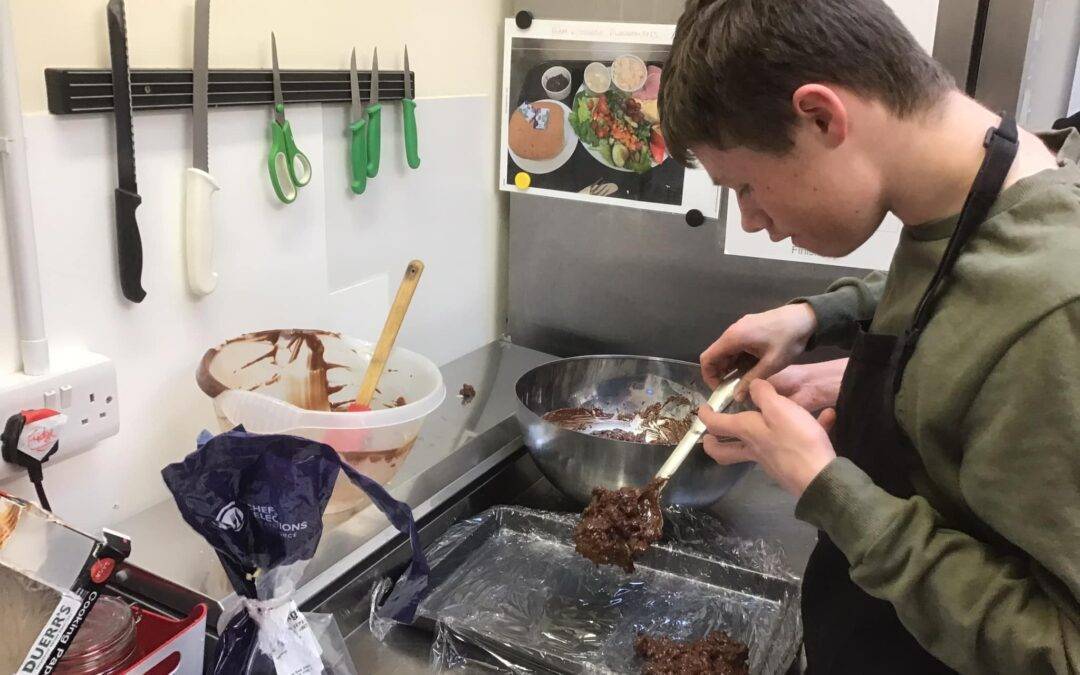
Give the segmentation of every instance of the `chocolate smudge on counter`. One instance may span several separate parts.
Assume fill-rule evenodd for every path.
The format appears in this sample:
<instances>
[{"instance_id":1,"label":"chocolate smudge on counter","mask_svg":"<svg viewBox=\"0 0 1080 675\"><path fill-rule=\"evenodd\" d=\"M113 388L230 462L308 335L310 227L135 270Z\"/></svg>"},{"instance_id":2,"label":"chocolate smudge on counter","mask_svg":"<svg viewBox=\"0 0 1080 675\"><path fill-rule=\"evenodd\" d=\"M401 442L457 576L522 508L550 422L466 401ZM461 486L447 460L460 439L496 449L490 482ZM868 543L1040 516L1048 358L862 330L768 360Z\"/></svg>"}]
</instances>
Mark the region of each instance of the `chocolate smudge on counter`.
<instances>
[{"instance_id":1,"label":"chocolate smudge on counter","mask_svg":"<svg viewBox=\"0 0 1080 675\"><path fill-rule=\"evenodd\" d=\"M464 383L459 391L459 395L462 399L462 404L467 405L472 402L476 395L476 389L470 384Z\"/></svg>"},{"instance_id":2,"label":"chocolate smudge on counter","mask_svg":"<svg viewBox=\"0 0 1080 675\"><path fill-rule=\"evenodd\" d=\"M749 675L748 659L749 655L748 645L732 638L723 631L713 631L700 640L685 642L677 641L665 636L654 637L640 634L634 641L634 652L646 661L642 675Z\"/></svg>"},{"instance_id":3,"label":"chocolate smudge on counter","mask_svg":"<svg viewBox=\"0 0 1080 675\"><path fill-rule=\"evenodd\" d=\"M645 488L624 487L617 490L610 490L599 487L593 489L591 502L585 509L580 520L573 533L573 541L577 552L597 565L610 564L619 566L629 573L634 571L634 559L639 557L662 536L663 518L660 502L660 491L667 480L654 477Z\"/></svg>"}]
</instances>

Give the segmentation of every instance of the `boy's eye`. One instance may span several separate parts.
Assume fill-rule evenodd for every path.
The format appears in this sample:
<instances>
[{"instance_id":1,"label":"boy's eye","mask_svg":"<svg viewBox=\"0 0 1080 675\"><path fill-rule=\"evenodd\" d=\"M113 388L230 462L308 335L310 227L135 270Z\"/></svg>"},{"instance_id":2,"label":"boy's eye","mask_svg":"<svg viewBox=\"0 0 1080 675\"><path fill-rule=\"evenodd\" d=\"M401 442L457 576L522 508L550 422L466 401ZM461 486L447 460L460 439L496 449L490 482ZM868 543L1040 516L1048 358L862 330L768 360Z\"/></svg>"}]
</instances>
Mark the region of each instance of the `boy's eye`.
<instances>
[{"instance_id":1,"label":"boy's eye","mask_svg":"<svg viewBox=\"0 0 1080 675\"><path fill-rule=\"evenodd\" d=\"M742 198L749 196L753 191L752 187L748 184L744 184L739 187L737 191L737 197Z\"/></svg>"}]
</instances>

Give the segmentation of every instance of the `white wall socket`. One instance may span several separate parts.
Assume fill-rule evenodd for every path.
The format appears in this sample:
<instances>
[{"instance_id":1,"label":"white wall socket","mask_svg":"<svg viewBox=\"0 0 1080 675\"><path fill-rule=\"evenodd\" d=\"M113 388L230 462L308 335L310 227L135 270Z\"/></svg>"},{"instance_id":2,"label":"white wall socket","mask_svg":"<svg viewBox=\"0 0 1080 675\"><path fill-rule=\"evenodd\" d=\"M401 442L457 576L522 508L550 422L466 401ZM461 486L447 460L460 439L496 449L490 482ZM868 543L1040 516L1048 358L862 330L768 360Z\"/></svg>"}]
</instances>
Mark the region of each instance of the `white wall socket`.
<instances>
[{"instance_id":1,"label":"white wall socket","mask_svg":"<svg viewBox=\"0 0 1080 675\"><path fill-rule=\"evenodd\" d=\"M45 466L47 475L49 465L90 449L96 443L119 432L119 406L116 371L112 360L91 352L81 351L57 354L52 357L50 373L42 376L28 376L22 373L0 374L0 431L11 415L26 409L52 408L67 416L67 423L59 430L60 444L58 452L49 459ZM25 469L0 461L0 482L18 476L25 475Z\"/></svg>"}]
</instances>

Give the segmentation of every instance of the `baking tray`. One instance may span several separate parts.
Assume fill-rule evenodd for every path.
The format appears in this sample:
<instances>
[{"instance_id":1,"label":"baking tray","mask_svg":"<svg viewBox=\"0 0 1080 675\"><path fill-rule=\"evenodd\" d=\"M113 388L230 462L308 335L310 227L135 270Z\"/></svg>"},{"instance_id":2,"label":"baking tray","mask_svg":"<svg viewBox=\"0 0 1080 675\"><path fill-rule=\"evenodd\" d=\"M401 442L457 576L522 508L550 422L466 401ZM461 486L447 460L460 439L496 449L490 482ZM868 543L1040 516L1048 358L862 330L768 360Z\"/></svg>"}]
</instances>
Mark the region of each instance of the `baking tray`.
<instances>
[{"instance_id":1,"label":"baking tray","mask_svg":"<svg viewBox=\"0 0 1080 675\"><path fill-rule=\"evenodd\" d=\"M427 550L432 569L432 590L420 606L418 625L438 633L433 653L435 661L452 666L456 644L485 651L505 668L518 672L595 673L639 672L643 664L633 654L633 641L638 633L663 634L679 639L694 639L718 628L749 645L751 673L784 673L801 645L798 579L783 572L764 543L732 539L694 512L665 513L666 532L681 544L661 543L651 548L638 562L633 575L613 567L598 568L575 552L570 539L577 516L501 505L455 525Z\"/></svg>"}]
</instances>

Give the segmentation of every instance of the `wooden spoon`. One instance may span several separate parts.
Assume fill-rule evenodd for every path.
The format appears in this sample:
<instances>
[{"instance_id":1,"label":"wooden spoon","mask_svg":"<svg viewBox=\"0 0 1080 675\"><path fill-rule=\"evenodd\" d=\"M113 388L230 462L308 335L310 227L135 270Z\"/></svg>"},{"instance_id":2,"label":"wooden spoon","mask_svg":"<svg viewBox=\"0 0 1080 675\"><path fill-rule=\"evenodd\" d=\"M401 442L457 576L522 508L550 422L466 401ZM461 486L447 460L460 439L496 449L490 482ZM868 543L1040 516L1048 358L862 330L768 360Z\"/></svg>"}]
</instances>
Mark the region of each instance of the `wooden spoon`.
<instances>
[{"instance_id":1,"label":"wooden spoon","mask_svg":"<svg viewBox=\"0 0 1080 675\"><path fill-rule=\"evenodd\" d=\"M413 260L408 265L391 307L371 360L360 386L356 399L348 408L348 412L357 412L368 411L388 358L391 352L424 269L424 264L419 260Z\"/></svg>"}]
</instances>

